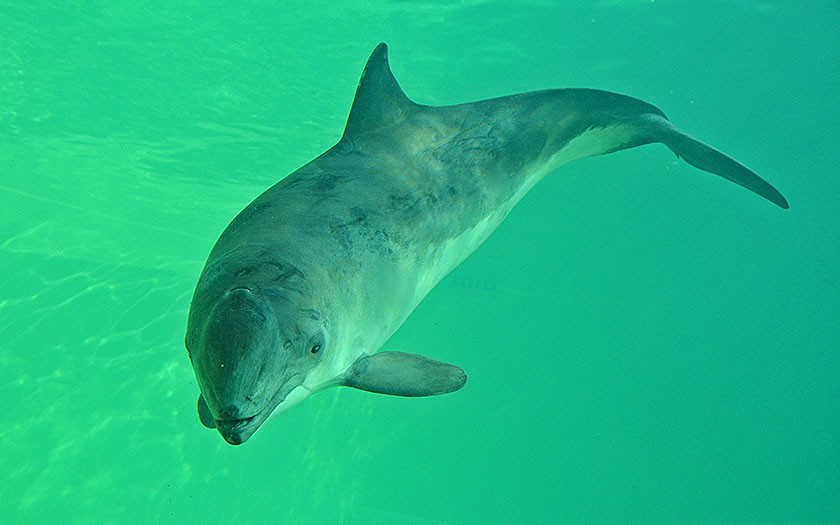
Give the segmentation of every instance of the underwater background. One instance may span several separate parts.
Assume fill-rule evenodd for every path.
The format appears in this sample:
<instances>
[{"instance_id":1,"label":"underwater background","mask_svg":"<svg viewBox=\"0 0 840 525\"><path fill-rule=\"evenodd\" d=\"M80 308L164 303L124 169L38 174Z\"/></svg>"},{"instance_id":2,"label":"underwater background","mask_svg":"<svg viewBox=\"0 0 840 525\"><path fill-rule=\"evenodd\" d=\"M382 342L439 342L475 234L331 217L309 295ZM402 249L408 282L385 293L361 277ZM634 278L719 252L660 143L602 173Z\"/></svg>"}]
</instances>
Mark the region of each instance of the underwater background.
<instances>
[{"instance_id":1,"label":"underwater background","mask_svg":"<svg viewBox=\"0 0 840 525\"><path fill-rule=\"evenodd\" d=\"M423 1L63 2L6 0L0 7L0 502L3 523L287 523L294 524L655 523L839 523L840 510L840 2L825 1ZM198 389L183 342L190 297L207 254L226 224L255 196L338 141L366 58L379 41L387 41L395 74L410 97L424 104L450 104L551 87L593 87L626 93L657 105L682 129L736 157L779 188L792 204L787 212L728 182L681 163L661 144L571 163L545 178L480 249L428 296L385 348L429 355L465 368L470 380L456 394L424 399L393 398L346 389L326 390L265 425L248 443L234 448L199 423L195 406Z\"/></svg>"}]
</instances>

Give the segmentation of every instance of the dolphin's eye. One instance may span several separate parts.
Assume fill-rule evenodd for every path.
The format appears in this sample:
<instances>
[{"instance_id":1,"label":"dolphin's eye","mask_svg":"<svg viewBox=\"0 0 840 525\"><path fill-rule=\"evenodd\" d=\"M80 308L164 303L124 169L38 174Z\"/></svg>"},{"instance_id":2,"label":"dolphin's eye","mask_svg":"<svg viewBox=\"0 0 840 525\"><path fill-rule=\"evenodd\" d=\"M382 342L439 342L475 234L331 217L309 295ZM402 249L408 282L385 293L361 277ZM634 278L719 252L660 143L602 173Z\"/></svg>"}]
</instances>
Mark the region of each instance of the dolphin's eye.
<instances>
[{"instance_id":1,"label":"dolphin's eye","mask_svg":"<svg viewBox=\"0 0 840 525\"><path fill-rule=\"evenodd\" d=\"M311 353L314 354L318 353L321 349L321 345L319 344L315 344L311 349Z\"/></svg>"}]
</instances>

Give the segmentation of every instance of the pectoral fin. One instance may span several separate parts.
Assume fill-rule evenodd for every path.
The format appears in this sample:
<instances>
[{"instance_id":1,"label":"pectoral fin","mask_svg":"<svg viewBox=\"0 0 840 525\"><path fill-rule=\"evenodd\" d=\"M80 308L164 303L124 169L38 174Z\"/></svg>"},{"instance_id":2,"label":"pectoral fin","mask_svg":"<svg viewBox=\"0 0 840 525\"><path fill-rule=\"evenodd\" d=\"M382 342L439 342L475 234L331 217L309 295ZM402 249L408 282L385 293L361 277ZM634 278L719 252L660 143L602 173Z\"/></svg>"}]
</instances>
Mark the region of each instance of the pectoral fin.
<instances>
[{"instance_id":1,"label":"pectoral fin","mask_svg":"<svg viewBox=\"0 0 840 525\"><path fill-rule=\"evenodd\" d=\"M207 404L202 395L199 395L197 403L197 407L200 420L203 425L208 428L216 428L216 424L215 419L212 414Z\"/></svg>"},{"instance_id":2,"label":"pectoral fin","mask_svg":"<svg viewBox=\"0 0 840 525\"><path fill-rule=\"evenodd\" d=\"M466 375L461 368L419 355L399 352L383 352L360 358L345 372L343 385L371 392L393 395L412 397L429 396L452 392L461 388L466 383Z\"/></svg>"}]
</instances>

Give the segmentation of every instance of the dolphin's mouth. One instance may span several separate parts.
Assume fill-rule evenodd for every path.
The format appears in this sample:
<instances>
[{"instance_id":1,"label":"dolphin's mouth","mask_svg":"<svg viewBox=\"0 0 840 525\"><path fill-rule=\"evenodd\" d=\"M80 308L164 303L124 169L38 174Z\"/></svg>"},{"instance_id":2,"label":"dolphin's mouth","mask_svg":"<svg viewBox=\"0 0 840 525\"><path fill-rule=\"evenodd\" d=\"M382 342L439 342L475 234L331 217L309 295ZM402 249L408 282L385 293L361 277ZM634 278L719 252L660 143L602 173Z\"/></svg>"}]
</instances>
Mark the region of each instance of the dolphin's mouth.
<instances>
[{"instance_id":1,"label":"dolphin's mouth","mask_svg":"<svg viewBox=\"0 0 840 525\"><path fill-rule=\"evenodd\" d=\"M232 445L238 445L243 443L253 435L259 427L262 422L262 418L257 415L247 418L232 420L222 420L216 419L216 425L217 429L224 439Z\"/></svg>"},{"instance_id":2,"label":"dolphin's mouth","mask_svg":"<svg viewBox=\"0 0 840 525\"><path fill-rule=\"evenodd\" d=\"M280 404L284 402L289 394L300 384L302 380L300 374L295 374L275 393L271 401L261 410L252 416L246 418L225 420L215 419L216 427L219 432L226 441L232 445L240 445L249 439L272 414Z\"/></svg>"}]
</instances>

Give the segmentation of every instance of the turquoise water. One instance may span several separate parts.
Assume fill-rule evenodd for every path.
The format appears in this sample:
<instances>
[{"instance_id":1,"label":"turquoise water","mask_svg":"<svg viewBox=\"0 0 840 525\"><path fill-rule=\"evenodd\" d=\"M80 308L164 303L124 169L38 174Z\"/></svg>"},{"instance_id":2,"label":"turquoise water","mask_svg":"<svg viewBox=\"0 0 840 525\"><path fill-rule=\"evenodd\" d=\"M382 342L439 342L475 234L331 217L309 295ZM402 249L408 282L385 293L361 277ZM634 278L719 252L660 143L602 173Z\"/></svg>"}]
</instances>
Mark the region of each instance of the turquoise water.
<instances>
[{"instance_id":1,"label":"turquoise water","mask_svg":"<svg viewBox=\"0 0 840 525\"><path fill-rule=\"evenodd\" d=\"M0 467L0 504L4 523L344 523L348 524L515 523L838 523L840 514L840 189L837 152L840 148L840 5L836 2L679 1L519 2L465 0L458 2L247 2L212 7L203 2L5 2L0 8ZM228 220L263 190L339 139L359 75L370 51L381 40L389 42L393 69L411 98L429 104L455 103L547 87L589 86L629 93L659 106L682 128L734 155L776 185L792 203L786 212L731 184L680 163L661 144L577 162L549 176L522 202L489 241L429 295L386 348L426 354L463 366L470 378L463 391L432 399L400 399L344 389L329 389L269 423L244 446L232 447L199 423L194 406L198 390L183 343L189 300L205 257Z\"/></svg>"}]
</instances>

